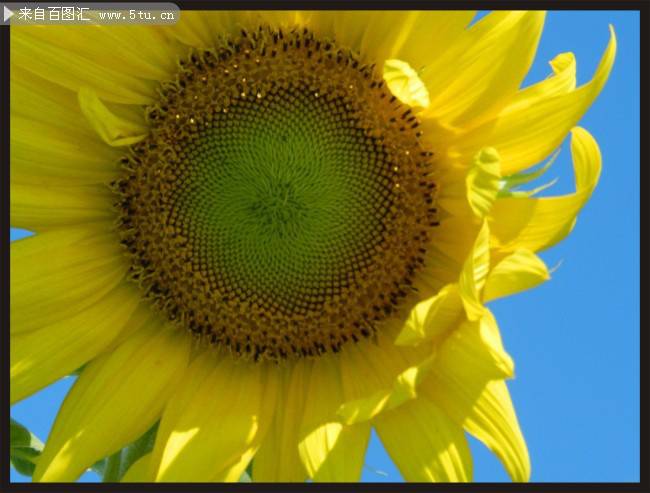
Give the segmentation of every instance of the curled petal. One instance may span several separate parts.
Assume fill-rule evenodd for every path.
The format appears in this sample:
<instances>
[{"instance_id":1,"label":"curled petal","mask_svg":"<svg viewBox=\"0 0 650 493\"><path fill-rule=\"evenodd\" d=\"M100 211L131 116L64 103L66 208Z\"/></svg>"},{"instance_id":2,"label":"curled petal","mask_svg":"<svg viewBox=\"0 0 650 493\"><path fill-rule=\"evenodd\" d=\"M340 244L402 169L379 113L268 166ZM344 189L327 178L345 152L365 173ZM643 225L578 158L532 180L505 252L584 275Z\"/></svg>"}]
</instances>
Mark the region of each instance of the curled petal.
<instances>
[{"instance_id":1,"label":"curled petal","mask_svg":"<svg viewBox=\"0 0 650 493\"><path fill-rule=\"evenodd\" d=\"M501 198L496 200L489 215L489 219L492 247L504 251L512 251L523 248L532 251L544 250L562 240L573 228L578 214L591 195L599 179L601 168L601 154L595 139L584 129L577 127L572 130L571 150L573 158L576 184L576 193L555 197L531 198Z\"/></svg>"}]
</instances>

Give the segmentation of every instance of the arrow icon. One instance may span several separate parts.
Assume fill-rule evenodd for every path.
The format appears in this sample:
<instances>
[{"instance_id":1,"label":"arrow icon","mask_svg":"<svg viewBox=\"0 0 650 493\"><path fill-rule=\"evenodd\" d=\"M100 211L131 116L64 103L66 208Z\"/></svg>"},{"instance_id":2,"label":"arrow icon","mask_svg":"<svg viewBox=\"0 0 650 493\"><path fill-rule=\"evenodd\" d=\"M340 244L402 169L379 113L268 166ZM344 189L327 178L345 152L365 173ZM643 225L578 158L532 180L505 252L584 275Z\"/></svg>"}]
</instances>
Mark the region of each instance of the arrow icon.
<instances>
[{"instance_id":1,"label":"arrow icon","mask_svg":"<svg viewBox=\"0 0 650 493\"><path fill-rule=\"evenodd\" d=\"M14 12L10 10L5 6L4 7L4 22L5 22L14 15Z\"/></svg>"}]
</instances>

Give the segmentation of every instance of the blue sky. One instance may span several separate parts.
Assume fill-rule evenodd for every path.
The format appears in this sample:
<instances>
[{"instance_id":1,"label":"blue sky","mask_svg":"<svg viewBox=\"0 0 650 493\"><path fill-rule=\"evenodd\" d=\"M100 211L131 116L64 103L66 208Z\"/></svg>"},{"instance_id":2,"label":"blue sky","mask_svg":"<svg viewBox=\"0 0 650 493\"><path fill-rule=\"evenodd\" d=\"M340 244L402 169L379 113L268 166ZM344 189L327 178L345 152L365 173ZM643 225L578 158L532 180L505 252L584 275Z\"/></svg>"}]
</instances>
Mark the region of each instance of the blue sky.
<instances>
[{"instance_id":1,"label":"blue sky","mask_svg":"<svg viewBox=\"0 0 650 493\"><path fill-rule=\"evenodd\" d=\"M598 140L603 156L603 174L594 195L581 214L573 233L562 243L541 255L550 267L561 263L551 281L531 291L490 304L499 322L505 345L516 362L516 378L509 383L517 413L530 450L533 482L622 482L639 480L639 80L639 14L635 12L549 12L536 61L524 85L545 78L550 71L547 62L560 52L571 51L577 56L579 84L589 80L608 41L608 24L614 24L618 39L618 52L614 69L603 92L581 122ZM66 378L13 407L12 415L43 439L47 437L57 409L73 379ZM363 472L363 481L398 481L402 479L374 435ZM471 440L475 481L504 481L508 478L496 458L476 440ZM560 178L551 193L570 193L574 186L568 143L564 143L562 153L545 178ZM24 231L12 230L12 240L24 236ZM11 481L25 480L12 470ZM84 480L97 480L91 473L84 475Z\"/></svg>"}]
</instances>

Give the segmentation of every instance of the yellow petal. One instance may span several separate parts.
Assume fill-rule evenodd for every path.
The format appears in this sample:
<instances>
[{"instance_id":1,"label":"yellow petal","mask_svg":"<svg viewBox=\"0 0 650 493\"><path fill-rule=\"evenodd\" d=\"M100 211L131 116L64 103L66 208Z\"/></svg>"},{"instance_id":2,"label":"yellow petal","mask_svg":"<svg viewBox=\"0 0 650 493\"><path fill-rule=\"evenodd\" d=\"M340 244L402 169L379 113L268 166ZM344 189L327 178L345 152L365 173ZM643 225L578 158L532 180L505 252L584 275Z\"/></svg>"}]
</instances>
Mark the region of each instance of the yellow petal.
<instances>
[{"instance_id":1,"label":"yellow petal","mask_svg":"<svg viewBox=\"0 0 650 493\"><path fill-rule=\"evenodd\" d=\"M558 54L550 63L554 75L548 78L519 91L500 113L500 117L510 112L525 110L541 100L549 98L553 96L567 93L573 91L576 85L576 62L574 54L570 52Z\"/></svg>"},{"instance_id":2,"label":"yellow petal","mask_svg":"<svg viewBox=\"0 0 650 493\"><path fill-rule=\"evenodd\" d=\"M339 47L348 48L363 55L368 63L377 63L385 59L396 58L406 61L416 69L434 59L456 40L475 13L466 11L435 12L431 11L351 11L323 11L303 13L302 20L313 29L317 36L334 39ZM422 46L428 47L423 51Z\"/></svg>"},{"instance_id":3,"label":"yellow petal","mask_svg":"<svg viewBox=\"0 0 650 493\"><path fill-rule=\"evenodd\" d=\"M175 24L167 27L165 31L169 36L178 40L186 45L198 48L210 48L215 46L221 36L225 36L229 34L238 34L242 28L250 28L247 21L249 17L252 13L247 11L219 11L207 12L203 11L199 12L186 10L182 12L179 21ZM261 24L258 23L255 28Z\"/></svg>"},{"instance_id":4,"label":"yellow petal","mask_svg":"<svg viewBox=\"0 0 650 493\"><path fill-rule=\"evenodd\" d=\"M490 245L489 247L490 231L487 221L483 221L482 227L479 231L472 250L465 263L459 279L459 291L469 320L478 320L484 314L484 308L481 302L480 295L486 280L489 269L490 259Z\"/></svg>"},{"instance_id":5,"label":"yellow petal","mask_svg":"<svg viewBox=\"0 0 650 493\"><path fill-rule=\"evenodd\" d=\"M475 215L481 218L487 215L499 191L501 174L500 173L500 159L497 151L492 148L484 148L473 158L473 163L468 172L466 180L467 192L468 201Z\"/></svg>"},{"instance_id":6,"label":"yellow petal","mask_svg":"<svg viewBox=\"0 0 650 493\"><path fill-rule=\"evenodd\" d=\"M360 423L371 419L383 412L393 409L416 397L418 385L429 371L434 361L435 355L431 355L417 364L413 365L402 371L393 379L392 386L380 390L367 397L347 402L339 408L338 413L346 424ZM360 375L348 375L348 378L358 378L362 380Z\"/></svg>"},{"instance_id":7,"label":"yellow petal","mask_svg":"<svg viewBox=\"0 0 650 493\"><path fill-rule=\"evenodd\" d=\"M410 106L426 108L429 104L429 94L421 79L408 63L397 59L389 59L384 61L383 72L383 77L391 92L402 102Z\"/></svg>"},{"instance_id":8,"label":"yellow petal","mask_svg":"<svg viewBox=\"0 0 650 493\"><path fill-rule=\"evenodd\" d=\"M126 472L120 482L125 483L132 483L151 482L149 475L151 456L151 452L141 457L134 463L131 466Z\"/></svg>"},{"instance_id":9,"label":"yellow petal","mask_svg":"<svg viewBox=\"0 0 650 493\"><path fill-rule=\"evenodd\" d=\"M316 35L323 38L333 39L339 47L357 52L361 51L365 39L364 47L371 51L364 51L364 55L375 63L382 58L375 57L374 49L377 47L371 44L373 34L377 37L386 36L388 32L396 29L395 25L388 25L383 21L385 17L380 15L388 12L379 12L369 16L367 12L345 10L347 11L336 11L330 10L319 12L310 19L310 24ZM371 32L374 27L375 33Z\"/></svg>"},{"instance_id":10,"label":"yellow petal","mask_svg":"<svg viewBox=\"0 0 650 493\"><path fill-rule=\"evenodd\" d=\"M442 337L460 322L460 318L463 314L463 304L459 293L457 284L448 284L437 295L420 302L412 309L395 343L399 345L414 345L430 339L434 341Z\"/></svg>"},{"instance_id":11,"label":"yellow petal","mask_svg":"<svg viewBox=\"0 0 650 493\"><path fill-rule=\"evenodd\" d=\"M442 408L447 415L484 443L500 458L513 480L526 482L530 474L530 464L525 442L521 433L506 386L502 379L513 377L513 362L504 350L496 322L492 314L487 309L480 322L467 322L459 327L439 348L436 362L428 378L421 383L419 389L420 394L430 399Z\"/></svg>"},{"instance_id":12,"label":"yellow petal","mask_svg":"<svg viewBox=\"0 0 650 493\"><path fill-rule=\"evenodd\" d=\"M560 150L558 149L544 165L533 171L529 172L522 172L502 178L502 186L497 196L501 198L510 197L531 197L537 195L541 192L554 186L558 179L556 178L529 190L513 190L514 187L518 187L529 183L538 178L542 177L550 168L558 157Z\"/></svg>"},{"instance_id":13,"label":"yellow petal","mask_svg":"<svg viewBox=\"0 0 650 493\"><path fill-rule=\"evenodd\" d=\"M610 27L611 38L592 80L571 92L538 98L529 105L525 104L515 111L508 111L466 133L451 148L450 153L462 161L470 159L487 142L498 150L501 157L501 170L503 175L513 174L540 162L552 153L561 143L572 127L580 120L599 94L606 82L614 61L616 50L616 40L613 28Z\"/></svg>"},{"instance_id":14,"label":"yellow petal","mask_svg":"<svg viewBox=\"0 0 650 493\"><path fill-rule=\"evenodd\" d=\"M572 131L571 149L573 158L576 184L576 193L555 197L533 198L503 198L495 201L489 217L492 247L505 251L512 251L522 248L534 251L544 250L562 240L573 228L578 213L590 197L599 179L601 168L601 156L596 140L585 130L577 126Z\"/></svg>"},{"instance_id":15,"label":"yellow petal","mask_svg":"<svg viewBox=\"0 0 650 493\"><path fill-rule=\"evenodd\" d=\"M137 142L146 137L148 129L142 125L124 118L119 117L113 113L102 103L93 89L86 87L80 87L78 95L80 108L82 113L104 142L111 146L128 146Z\"/></svg>"},{"instance_id":16,"label":"yellow petal","mask_svg":"<svg viewBox=\"0 0 650 493\"><path fill-rule=\"evenodd\" d=\"M191 339L189 335L155 318L114 350L95 359L85 368L63 402L33 476L34 481L53 482L73 482L89 467L98 460L114 453L138 438L150 428L160 416L163 408L178 384L188 364Z\"/></svg>"},{"instance_id":17,"label":"yellow petal","mask_svg":"<svg viewBox=\"0 0 650 493\"><path fill-rule=\"evenodd\" d=\"M332 355L314 360L307 388L307 396L303 418L300 429L299 455L308 474L314 481L325 482L360 481L365 453L370 433L370 425L366 422L350 426L345 425L340 422L336 412L344 398L338 359Z\"/></svg>"},{"instance_id":18,"label":"yellow petal","mask_svg":"<svg viewBox=\"0 0 650 493\"><path fill-rule=\"evenodd\" d=\"M444 410L453 420L486 445L501 461L513 481L528 481L530 477L530 461L526 445L517 420L506 384L501 380L488 381L485 376L477 375L471 376L466 373L454 376L447 372L438 374L423 386L422 392Z\"/></svg>"},{"instance_id":19,"label":"yellow petal","mask_svg":"<svg viewBox=\"0 0 650 493\"><path fill-rule=\"evenodd\" d=\"M544 23L544 13L536 11L523 12L493 12L475 24L437 61L428 66L421 75L431 95L431 100L426 117L459 125L473 120L484 119L487 115L497 113L517 91L533 60ZM488 144L498 148L489 140L485 140L483 145Z\"/></svg>"},{"instance_id":20,"label":"yellow petal","mask_svg":"<svg viewBox=\"0 0 650 493\"><path fill-rule=\"evenodd\" d=\"M187 11L181 13L179 22L169 28L170 34L177 39L190 46L207 48L213 44L214 40L210 33L209 28L202 12L197 12Z\"/></svg>"},{"instance_id":21,"label":"yellow petal","mask_svg":"<svg viewBox=\"0 0 650 493\"><path fill-rule=\"evenodd\" d=\"M38 232L54 227L78 225L82 223L105 223L107 228L111 228L110 222L115 219L115 212L112 207L113 195L107 187L94 185L82 186L67 186L46 185L37 187L15 183L10 186L10 222L12 226Z\"/></svg>"},{"instance_id":22,"label":"yellow petal","mask_svg":"<svg viewBox=\"0 0 650 493\"><path fill-rule=\"evenodd\" d=\"M73 52L77 56L96 62L102 66L135 77L159 81L171 79L177 70L176 60L186 51L168 37L163 30L146 25L101 25L73 26L59 25L57 26L40 26L36 29L30 29L29 34L34 40L46 45L50 45Z\"/></svg>"},{"instance_id":23,"label":"yellow petal","mask_svg":"<svg viewBox=\"0 0 650 493\"><path fill-rule=\"evenodd\" d=\"M106 349L123 329L136 327L143 323L150 314L149 309L145 312L136 309L140 301L140 294L135 286L121 282L115 289L86 309L70 317L32 331L19 333L11 336L10 353L11 402L15 403L60 378L71 373Z\"/></svg>"},{"instance_id":24,"label":"yellow petal","mask_svg":"<svg viewBox=\"0 0 650 493\"><path fill-rule=\"evenodd\" d=\"M62 129L66 134L98 140L94 132L84 120L80 118L78 99L76 93L52 82L46 80L16 65L11 67L11 86L10 103L12 119L17 116Z\"/></svg>"},{"instance_id":25,"label":"yellow petal","mask_svg":"<svg viewBox=\"0 0 650 493\"><path fill-rule=\"evenodd\" d=\"M483 301L487 302L497 298L508 296L537 286L550 278L550 275L544 262L536 255L529 250L521 249L514 252L503 259L491 270L487 278L483 294Z\"/></svg>"},{"instance_id":26,"label":"yellow petal","mask_svg":"<svg viewBox=\"0 0 650 493\"><path fill-rule=\"evenodd\" d=\"M340 388L335 389L340 394L341 404L335 410L337 420L341 420L347 424L366 421L385 407L389 402L398 377L409 365L409 361L392 345L388 335L380 333L376 337L376 341L361 341L344 349L338 358L340 375ZM409 390L405 389L405 394L409 394Z\"/></svg>"},{"instance_id":27,"label":"yellow petal","mask_svg":"<svg viewBox=\"0 0 650 493\"><path fill-rule=\"evenodd\" d=\"M220 44L224 36L239 36L242 30L256 29L261 25L268 25L274 29L281 28L287 30L299 26L309 25L311 18L323 18L324 11L290 11L236 10L231 11L217 11L205 12L183 11L178 23L166 27L165 32L169 37L189 46L197 48L212 48L216 45Z\"/></svg>"},{"instance_id":28,"label":"yellow petal","mask_svg":"<svg viewBox=\"0 0 650 493\"><path fill-rule=\"evenodd\" d=\"M321 13L320 11L305 11L261 10L251 10L246 12L228 12L230 15L234 14L238 15L236 23L246 27L248 29L257 29L259 25L267 24L272 28L276 29L280 28L285 34L287 30L295 28L297 24L302 24L306 23L308 19ZM227 22L234 22L230 20Z\"/></svg>"},{"instance_id":29,"label":"yellow petal","mask_svg":"<svg viewBox=\"0 0 650 493\"><path fill-rule=\"evenodd\" d=\"M437 359L432 371L437 373L441 373L450 378L466 379L470 380L476 377L488 379L509 378L514 375L514 363L503 347L496 321L487 309L484 315L479 321L466 321L460 324L438 348Z\"/></svg>"},{"instance_id":30,"label":"yellow petal","mask_svg":"<svg viewBox=\"0 0 650 493\"><path fill-rule=\"evenodd\" d=\"M370 422L364 422L348 426L336 421L332 421L319 426L307 435L301 442L299 446L299 451L308 473L315 482L356 482L360 481L366 451L370 435Z\"/></svg>"},{"instance_id":31,"label":"yellow petal","mask_svg":"<svg viewBox=\"0 0 650 493\"><path fill-rule=\"evenodd\" d=\"M243 453L242 453L233 465L229 467L225 473L220 480L222 482L232 483L233 482L238 482L241 478L247 467L255 455L255 449L248 449Z\"/></svg>"},{"instance_id":32,"label":"yellow petal","mask_svg":"<svg viewBox=\"0 0 650 493\"><path fill-rule=\"evenodd\" d=\"M298 455L299 425L303 415L305 397L307 393L308 376L305 363L301 361L282 369L282 384L278 398L272 425L255 457L253 464L253 477L255 482L301 482L305 480L307 475Z\"/></svg>"},{"instance_id":33,"label":"yellow petal","mask_svg":"<svg viewBox=\"0 0 650 493\"><path fill-rule=\"evenodd\" d=\"M97 184L106 183L115 178L118 168L117 161L121 154L103 143L99 138L81 133L70 132L68 128L63 128L20 116L11 117L11 138L10 161L12 183L18 183L39 186L50 185L67 186L92 183ZM82 115L78 112L78 119L83 120Z\"/></svg>"},{"instance_id":34,"label":"yellow petal","mask_svg":"<svg viewBox=\"0 0 650 493\"><path fill-rule=\"evenodd\" d=\"M350 45L353 49L357 50L375 63L390 58L399 58L396 54L401 51L415 24L419 24L418 19L422 16L422 12L402 10L403 11L391 11L351 12L348 16L356 17L357 21L364 30L358 46ZM434 14L427 17L435 17Z\"/></svg>"},{"instance_id":35,"label":"yellow petal","mask_svg":"<svg viewBox=\"0 0 650 493\"><path fill-rule=\"evenodd\" d=\"M85 57L76 52L73 45L62 47L47 43L37 38L35 33L48 28L54 31L56 26L21 26L21 29L11 30L11 59L13 63L44 78L76 92L83 86L92 87L102 99L113 102L131 104L148 104L154 101L156 82L146 81L128 74L116 67L107 67L97 60Z\"/></svg>"},{"instance_id":36,"label":"yellow petal","mask_svg":"<svg viewBox=\"0 0 650 493\"><path fill-rule=\"evenodd\" d=\"M472 459L468 444L462 427L451 419L434 403L424 398L417 398L394 410L380 415L375 421L375 428L386 450L397 466L406 481L423 482L466 482L472 480Z\"/></svg>"},{"instance_id":37,"label":"yellow petal","mask_svg":"<svg viewBox=\"0 0 650 493\"><path fill-rule=\"evenodd\" d=\"M54 323L64 321L97 303L123 279L126 272L122 251L117 241L111 235L91 235L88 231L67 229L63 231L47 232L11 243L10 300L11 334L26 332L45 327Z\"/></svg>"},{"instance_id":38,"label":"yellow petal","mask_svg":"<svg viewBox=\"0 0 650 493\"><path fill-rule=\"evenodd\" d=\"M428 65L436 62L446 50L453 46L464 33L466 27L475 15L475 11L463 10L455 11L408 11L376 12L377 15L383 14L387 22L399 28L393 37L376 40L386 47L380 52L385 54L382 58L396 58L408 62L415 70L419 70Z\"/></svg>"},{"instance_id":39,"label":"yellow petal","mask_svg":"<svg viewBox=\"0 0 650 493\"><path fill-rule=\"evenodd\" d=\"M163 414L152 456L152 474L156 481L185 482L199 482L237 480L246 468L248 461L257 450L272 421L278 383L276 368L265 364L242 364L225 355L219 355L210 349L196 358L182 377L183 384L172 397Z\"/></svg>"},{"instance_id":40,"label":"yellow petal","mask_svg":"<svg viewBox=\"0 0 650 493\"><path fill-rule=\"evenodd\" d=\"M371 63L393 58L403 60L418 70L424 65L435 59L460 36L464 28L475 14L470 11L400 11L318 11L307 20L317 34L323 37L333 37L338 45L361 53Z\"/></svg>"}]
</instances>

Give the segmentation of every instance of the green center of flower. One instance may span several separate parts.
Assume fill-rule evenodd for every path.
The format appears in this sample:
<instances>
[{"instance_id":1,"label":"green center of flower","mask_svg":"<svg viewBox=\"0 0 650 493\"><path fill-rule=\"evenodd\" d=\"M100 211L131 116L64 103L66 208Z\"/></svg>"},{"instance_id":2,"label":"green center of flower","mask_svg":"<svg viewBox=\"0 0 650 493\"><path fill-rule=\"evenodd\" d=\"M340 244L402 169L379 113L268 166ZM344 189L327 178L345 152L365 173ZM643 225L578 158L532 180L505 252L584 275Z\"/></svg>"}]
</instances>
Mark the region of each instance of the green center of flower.
<instances>
[{"instance_id":1,"label":"green center of flower","mask_svg":"<svg viewBox=\"0 0 650 493\"><path fill-rule=\"evenodd\" d=\"M374 250L382 243L382 219L393 202L390 191L395 174L381 159L381 143L369 138L349 120L344 100L327 100L313 95L305 88L296 87L267 96L263 104L257 97L236 101L227 113L219 113L197 139L186 147L186 159L193 165L182 185L176 190L178 215L173 225L188 225L187 234L214 271L215 281L222 289L232 290L264 303L276 303L285 313L306 312L324 303L328 292L338 292L353 273L367 266Z\"/></svg>"},{"instance_id":2,"label":"green center of flower","mask_svg":"<svg viewBox=\"0 0 650 493\"><path fill-rule=\"evenodd\" d=\"M421 147L415 116L392 96L371 68L327 41L320 41L306 30L286 34L263 27L208 51L191 54L174 82L163 85L161 102L147 110L153 131L148 139L133 146L131 155L124 159L124 175L114 185L119 198L122 242L132 256L131 277L140 283L144 293L168 318L215 345L252 358L277 359L336 351L347 341L371 336L408 296L414 275L422 266L430 228L436 224L429 160L431 153Z\"/></svg>"}]
</instances>

